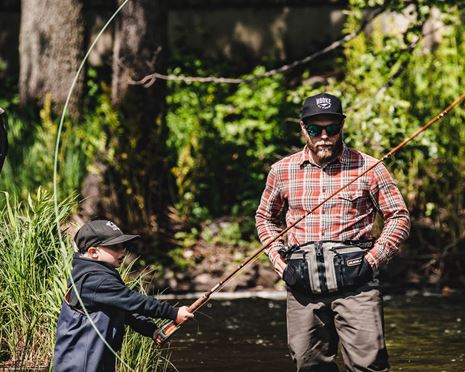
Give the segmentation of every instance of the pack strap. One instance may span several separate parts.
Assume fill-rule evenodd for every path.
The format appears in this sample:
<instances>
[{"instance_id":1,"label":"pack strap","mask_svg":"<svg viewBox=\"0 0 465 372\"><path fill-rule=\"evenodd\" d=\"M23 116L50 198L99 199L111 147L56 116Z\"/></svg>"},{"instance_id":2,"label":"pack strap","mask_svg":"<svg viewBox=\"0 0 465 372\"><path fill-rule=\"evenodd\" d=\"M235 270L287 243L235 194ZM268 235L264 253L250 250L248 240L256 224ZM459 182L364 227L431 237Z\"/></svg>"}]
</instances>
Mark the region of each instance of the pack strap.
<instances>
[{"instance_id":1,"label":"pack strap","mask_svg":"<svg viewBox=\"0 0 465 372\"><path fill-rule=\"evenodd\" d=\"M80 304L78 299L76 295L71 297L71 293L73 289L74 290L72 283L68 288L64 296L64 300L67 304L69 306L74 310L83 313L80 309ZM83 274L76 282L75 280L75 286L80 296L81 293L83 281L88 277L87 276L92 273L92 271L88 271Z\"/></svg>"},{"instance_id":2,"label":"pack strap","mask_svg":"<svg viewBox=\"0 0 465 372\"><path fill-rule=\"evenodd\" d=\"M304 247L312 245L320 245L324 243L331 243L344 245L349 246L357 246L361 248L372 248L374 244L375 240L373 237L372 239L368 239L352 240L348 239L343 241L332 240L312 241L307 242L300 245L296 244L289 247L284 247L278 250L279 255L288 260L290 256Z\"/></svg>"}]
</instances>

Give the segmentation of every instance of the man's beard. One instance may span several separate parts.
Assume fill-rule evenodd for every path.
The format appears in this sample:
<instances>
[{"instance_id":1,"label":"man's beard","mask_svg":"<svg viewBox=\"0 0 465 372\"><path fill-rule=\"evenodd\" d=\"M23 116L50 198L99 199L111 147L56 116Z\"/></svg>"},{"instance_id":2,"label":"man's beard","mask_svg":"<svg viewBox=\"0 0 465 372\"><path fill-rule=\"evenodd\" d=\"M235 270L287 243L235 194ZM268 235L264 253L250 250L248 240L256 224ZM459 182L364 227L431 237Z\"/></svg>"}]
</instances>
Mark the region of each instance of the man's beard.
<instances>
[{"instance_id":1,"label":"man's beard","mask_svg":"<svg viewBox=\"0 0 465 372\"><path fill-rule=\"evenodd\" d=\"M338 154L341 148L342 144L342 140L340 138L335 144L328 142L317 145L319 146L314 146L314 153L319 162L324 163L328 162L334 159ZM326 145L328 146L323 146Z\"/></svg>"}]
</instances>

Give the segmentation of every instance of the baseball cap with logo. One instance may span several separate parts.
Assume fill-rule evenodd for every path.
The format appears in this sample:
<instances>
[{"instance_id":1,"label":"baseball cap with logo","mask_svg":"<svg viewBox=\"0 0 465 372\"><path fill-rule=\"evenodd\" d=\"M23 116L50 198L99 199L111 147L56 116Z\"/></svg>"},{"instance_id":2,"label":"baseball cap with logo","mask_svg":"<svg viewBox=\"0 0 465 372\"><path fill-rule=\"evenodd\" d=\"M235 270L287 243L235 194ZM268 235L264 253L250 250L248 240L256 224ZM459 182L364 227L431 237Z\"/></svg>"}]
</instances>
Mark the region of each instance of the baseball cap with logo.
<instances>
[{"instance_id":1,"label":"baseball cap with logo","mask_svg":"<svg viewBox=\"0 0 465 372\"><path fill-rule=\"evenodd\" d=\"M74 238L77 247L81 253L85 253L89 247L108 246L115 245L133 240L140 237L140 235L132 235L124 234L118 226L109 220L94 220L83 225L77 232Z\"/></svg>"},{"instance_id":2,"label":"baseball cap with logo","mask_svg":"<svg viewBox=\"0 0 465 372\"><path fill-rule=\"evenodd\" d=\"M343 114L342 105L340 99L330 94L326 93L323 93L308 97L305 101L302 108L301 116L301 120L310 117L323 114L339 116L341 118L345 118L345 115Z\"/></svg>"}]
</instances>

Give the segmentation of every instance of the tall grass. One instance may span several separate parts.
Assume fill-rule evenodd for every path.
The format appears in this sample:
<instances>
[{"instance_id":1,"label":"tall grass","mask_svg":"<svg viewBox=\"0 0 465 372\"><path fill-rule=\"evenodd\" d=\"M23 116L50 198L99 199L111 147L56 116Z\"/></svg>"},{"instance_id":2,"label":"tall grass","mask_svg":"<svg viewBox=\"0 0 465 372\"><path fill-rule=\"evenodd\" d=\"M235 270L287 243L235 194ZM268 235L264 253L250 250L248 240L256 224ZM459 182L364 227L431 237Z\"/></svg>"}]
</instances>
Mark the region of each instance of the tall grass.
<instances>
[{"instance_id":1,"label":"tall grass","mask_svg":"<svg viewBox=\"0 0 465 372\"><path fill-rule=\"evenodd\" d=\"M12 368L16 370L26 370L30 368L50 369L53 355L56 322L66 288L73 250L69 238L64 241L67 253L63 256L58 238L53 201L49 194L40 188L35 195L27 198L27 202L19 202L18 198L4 192L0 193L4 207L0 215L0 368ZM121 355L124 361L135 370L146 371L164 371L169 362L154 345L151 340L129 331L125 338ZM59 220L62 226L66 221L75 202L72 198L59 204ZM130 284L142 289L144 276L136 275ZM122 272L123 278L129 278L131 265ZM124 371L129 369L121 365L119 370Z\"/></svg>"},{"instance_id":2,"label":"tall grass","mask_svg":"<svg viewBox=\"0 0 465 372\"><path fill-rule=\"evenodd\" d=\"M144 337L135 332L126 331L120 355L123 360L138 371L157 372L165 371L170 367L174 367L169 360L170 353L168 349L161 350L155 347L154 343L150 338ZM129 287L147 295L145 288L149 281L153 277L154 273L150 271L145 271L139 272L136 276L132 275L132 268L137 260L133 259L130 263L121 270L121 275L123 280ZM128 371L129 369L118 360L117 363L117 371ZM159 327L166 321L162 320L156 320Z\"/></svg>"},{"instance_id":3,"label":"tall grass","mask_svg":"<svg viewBox=\"0 0 465 372\"><path fill-rule=\"evenodd\" d=\"M34 198L30 197L27 203L19 203L16 198L6 193L1 193L5 206L0 217L0 312L1 322L0 335L2 342L3 363L20 370L27 367L43 367L48 365L52 355L55 325L62 297L66 287L66 274L69 269L71 254L66 260L62 257L57 239L57 230L52 200L45 192L39 189ZM68 214L73 203L68 199L59 206L59 220L64 221Z\"/></svg>"}]
</instances>

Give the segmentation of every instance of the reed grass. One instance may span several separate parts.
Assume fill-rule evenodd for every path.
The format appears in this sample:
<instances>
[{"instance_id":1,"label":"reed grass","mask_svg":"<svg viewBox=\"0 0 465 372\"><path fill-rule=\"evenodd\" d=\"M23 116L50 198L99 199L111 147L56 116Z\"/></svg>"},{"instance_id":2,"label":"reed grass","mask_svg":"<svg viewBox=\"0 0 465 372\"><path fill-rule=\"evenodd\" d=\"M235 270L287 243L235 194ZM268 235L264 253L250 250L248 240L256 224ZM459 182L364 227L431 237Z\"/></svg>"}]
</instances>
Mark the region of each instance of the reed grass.
<instances>
[{"instance_id":1,"label":"reed grass","mask_svg":"<svg viewBox=\"0 0 465 372\"><path fill-rule=\"evenodd\" d=\"M33 196L29 196L26 202L20 202L18 198L5 192L0 193L4 207L0 217L0 370L9 369L21 371L33 369L50 370L52 363L56 323L67 284L67 278L70 270L73 250L70 239L64 233L65 256L60 247L53 201L49 193L40 188ZM155 346L151 340L128 330L123 345L121 356L127 365L138 371L165 371L170 361ZM145 274L130 275L132 263L122 270L122 276L129 281L131 286L143 291ZM65 224L75 203L75 199L71 198L60 203L58 219L61 227ZM131 370L121 364L117 370L124 371Z\"/></svg>"},{"instance_id":2,"label":"reed grass","mask_svg":"<svg viewBox=\"0 0 465 372\"><path fill-rule=\"evenodd\" d=\"M169 368L176 370L169 360L170 356L170 350L165 348L163 349L156 348L154 343L150 338L144 337L135 332L126 331L120 355L123 360L137 371L144 371L161 372L165 371ZM134 275L132 269L138 258L130 258L120 273L123 280L131 289L134 289L146 295L148 294L146 290L147 286L155 274L150 270L144 270ZM117 361L117 371L129 371L129 369L119 361ZM166 320L154 320L160 327Z\"/></svg>"},{"instance_id":3,"label":"reed grass","mask_svg":"<svg viewBox=\"0 0 465 372\"><path fill-rule=\"evenodd\" d=\"M0 313L1 321L0 336L2 343L3 362L10 367L21 370L31 366L38 367L47 367L52 355L56 319L58 314L62 296L66 288L66 273L70 266L70 260L62 257L57 236L57 229L52 200L47 193L39 189L34 197L29 197L26 203L18 202L17 198L6 193L1 193L5 206L0 217ZM61 222L65 220L73 203L72 199L60 203L58 217Z\"/></svg>"}]
</instances>

